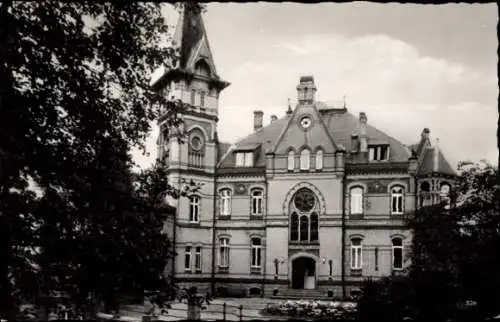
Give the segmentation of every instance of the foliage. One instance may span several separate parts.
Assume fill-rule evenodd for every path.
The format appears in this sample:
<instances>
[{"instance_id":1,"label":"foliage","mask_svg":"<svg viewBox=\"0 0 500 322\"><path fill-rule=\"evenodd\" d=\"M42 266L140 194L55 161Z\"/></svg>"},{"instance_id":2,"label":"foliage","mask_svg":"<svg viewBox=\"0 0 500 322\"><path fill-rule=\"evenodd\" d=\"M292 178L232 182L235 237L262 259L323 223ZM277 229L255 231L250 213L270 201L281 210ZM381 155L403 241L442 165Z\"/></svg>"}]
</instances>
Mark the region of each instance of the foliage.
<instances>
[{"instance_id":1,"label":"foliage","mask_svg":"<svg viewBox=\"0 0 500 322\"><path fill-rule=\"evenodd\" d=\"M274 304L269 304L263 311L264 314L275 316L287 316L291 318L303 318L337 321L351 321L355 320L356 314L356 303L346 302L329 302L313 300L315 301L293 301L289 300Z\"/></svg>"},{"instance_id":2,"label":"foliage","mask_svg":"<svg viewBox=\"0 0 500 322\"><path fill-rule=\"evenodd\" d=\"M404 316L423 321L429 320L442 321L450 318L459 319L472 312L486 318L496 315L500 306L500 278L498 274L500 267L500 222L499 209L500 195L498 169L485 162L477 163L461 163L452 198L451 207L447 208L442 204L419 208L407 222L412 231L412 244L410 252L411 265L407 277L389 277L376 282L369 281L365 283L362 297L359 303L360 315L364 320L377 319L398 321ZM477 303L477 309L473 309L468 303Z\"/></svg>"},{"instance_id":3,"label":"foliage","mask_svg":"<svg viewBox=\"0 0 500 322\"><path fill-rule=\"evenodd\" d=\"M178 56L172 47L160 45L166 38L167 27L162 17L160 4L140 2L70 2L48 1L18 2L6 1L0 5L0 113L0 257L0 315L13 319L19 304L26 300L39 300L39 304L47 306L46 300L56 292L64 292L80 307L101 300L109 301L114 294L141 289L151 290L150 295L159 302L170 296L171 287L163 272L170 247L168 240L161 232L165 218L171 211L163 202L167 193L179 196L166 182L161 165L135 176L131 173L133 164L129 151L134 146L142 147L152 122L161 112L170 127L178 126L181 120L176 116L185 106L178 101L170 100L149 86L149 76L155 66L174 64Z\"/></svg>"}]
</instances>

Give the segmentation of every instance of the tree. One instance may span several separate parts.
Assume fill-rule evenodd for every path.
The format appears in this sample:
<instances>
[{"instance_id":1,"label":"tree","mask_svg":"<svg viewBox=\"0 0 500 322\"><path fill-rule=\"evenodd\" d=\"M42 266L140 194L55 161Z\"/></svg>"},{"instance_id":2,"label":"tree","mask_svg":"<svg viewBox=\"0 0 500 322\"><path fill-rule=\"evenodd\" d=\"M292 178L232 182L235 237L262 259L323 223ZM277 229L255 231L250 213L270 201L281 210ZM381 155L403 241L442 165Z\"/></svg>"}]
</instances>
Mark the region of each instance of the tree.
<instances>
[{"instance_id":1,"label":"tree","mask_svg":"<svg viewBox=\"0 0 500 322\"><path fill-rule=\"evenodd\" d=\"M142 147L152 122L162 112L169 126L177 126L181 121L177 116L185 106L179 101L173 101L149 87L149 77L155 66L175 64L177 54L172 47L160 45L166 36L167 28L160 11L162 5L154 3L84 3L51 1L19 2L6 1L0 5L0 172L0 234L1 238L0 289L0 315L11 319L23 298L39 298L41 293L49 295L55 291L67 292L78 305L86 304L89 293L108 299L118 292L135 288L151 288L161 285L168 289L168 283L160 272L169 245L164 237L157 232L166 209L158 200L169 190L168 185L159 190L159 186L145 187L136 181L131 172L133 163L129 152L132 146ZM159 195L146 194L153 191Z\"/></svg>"},{"instance_id":2,"label":"tree","mask_svg":"<svg viewBox=\"0 0 500 322\"><path fill-rule=\"evenodd\" d=\"M424 321L428 320L443 321L449 318L464 318L463 308L470 304L477 303L476 313L480 313L484 317L490 318L498 313L500 305L500 278L498 274L500 267L500 217L499 213L500 191L498 169L485 162L476 163L464 162L459 165L459 172L451 199L451 207L447 208L442 204L420 208L408 220L408 225L412 230L412 244L410 254L411 265L406 278L387 278L379 282L365 283L365 293L360 302L361 316L368 320L378 314L386 320L391 318L398 320L397 312L404 312L415 319ZM387 312L391 313L389 318Z\"/></svg>"}]
</instances>

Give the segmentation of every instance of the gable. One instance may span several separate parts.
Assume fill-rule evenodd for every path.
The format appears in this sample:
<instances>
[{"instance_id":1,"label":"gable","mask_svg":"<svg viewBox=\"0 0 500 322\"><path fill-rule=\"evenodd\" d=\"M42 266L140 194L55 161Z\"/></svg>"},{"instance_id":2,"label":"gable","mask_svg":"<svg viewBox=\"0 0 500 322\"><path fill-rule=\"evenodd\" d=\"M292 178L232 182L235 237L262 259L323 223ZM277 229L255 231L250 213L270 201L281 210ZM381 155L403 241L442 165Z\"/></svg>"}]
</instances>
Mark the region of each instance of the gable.
<instances>
[{"instance_id":1,"label":"gable","mask_svg":"<svg viewBox=\"0 0 500 322\"><path fill-rule=\"evenodd\" d=\"M298 152L304 148L308 148L313 151L320 147L325 153L334 153L337 149L335 144L322 119L315 106L311 104L297 106L288 121L287 125L283 130L273 150L274 154L286 154L291 148ZM311 124L307 127L303 126L309 123Z\"/></svg>"}]
</instances>

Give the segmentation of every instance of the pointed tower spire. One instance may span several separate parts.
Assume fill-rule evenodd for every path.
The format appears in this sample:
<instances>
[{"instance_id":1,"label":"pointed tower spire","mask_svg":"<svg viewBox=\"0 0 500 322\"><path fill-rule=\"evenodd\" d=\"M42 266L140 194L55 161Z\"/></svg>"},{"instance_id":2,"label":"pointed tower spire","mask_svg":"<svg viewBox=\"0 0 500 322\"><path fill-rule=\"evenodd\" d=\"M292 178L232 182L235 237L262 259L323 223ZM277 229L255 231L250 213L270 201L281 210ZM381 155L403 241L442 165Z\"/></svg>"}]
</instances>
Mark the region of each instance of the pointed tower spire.
<instances>
[{"instance_id":1,"label":"pointed tower spire","mask_svg":"<svg viewBox=\"0 0 500 322\"><path fill-rule=\"evenodd\" d=\"M219 78L216 70L215 63L210 48L207 35L202 16L203 8L201 4L193 1L188 1L181 4L181 8L176 28L172 39L173 47L178 50L178 55L177 60L171 70L167 70L153 83L158 84L160 80L173 72L179 72L190 75L199 74L210 80L211 85L220 91L230 84Z\"/></svg>"}]
</instances>

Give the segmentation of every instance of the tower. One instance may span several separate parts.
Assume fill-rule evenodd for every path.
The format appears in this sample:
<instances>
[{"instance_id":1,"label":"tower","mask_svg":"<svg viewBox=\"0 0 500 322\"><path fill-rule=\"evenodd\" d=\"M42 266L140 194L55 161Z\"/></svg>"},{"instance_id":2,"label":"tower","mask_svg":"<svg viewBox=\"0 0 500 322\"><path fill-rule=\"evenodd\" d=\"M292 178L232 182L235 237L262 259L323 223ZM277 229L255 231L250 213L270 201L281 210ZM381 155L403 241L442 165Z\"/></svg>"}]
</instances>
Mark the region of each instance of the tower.
<instances>
[{"instance_id":1,"label":"tower","mask_svg":"<svg viewBox=\"0 0 500 322\"><path fill-rule=\"evenodd\" d=\"M180 278L189 273L209 274L211 270L211 246L213 229L214 179L217 160L218 143L217 138L218 106L220 92L229 85L218 76L208 40L199 4L191 2L185 2L181 11L173 38L173 45L177 51L178 58L171 68L164 71L153 84L157 90L168 95L168 98L181 101L187 105L180 114L182 124L176 128L169 128L166 120L167 110L158 120L160 131L158 141L158 157L166 162L169 174L167 179L172 186L183 189L183 185L192 180L201 184L201 188L193 193L169 202L177 208L174 240L177 254L186 254L186 257L177 256L173 264L176 278Z\"/></svg>"}]
</instances>

